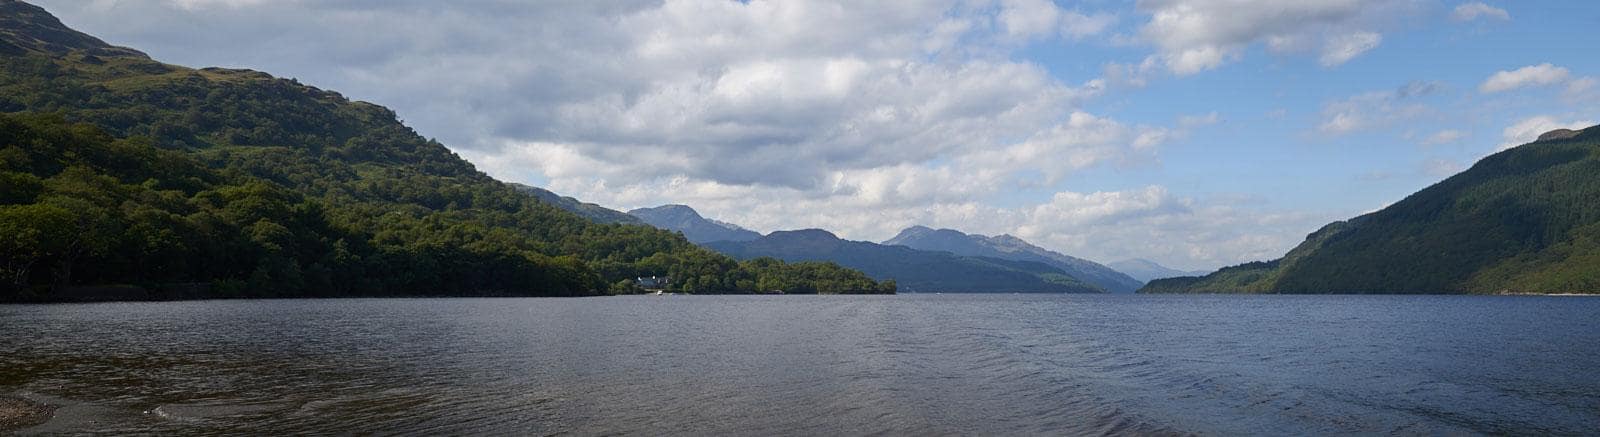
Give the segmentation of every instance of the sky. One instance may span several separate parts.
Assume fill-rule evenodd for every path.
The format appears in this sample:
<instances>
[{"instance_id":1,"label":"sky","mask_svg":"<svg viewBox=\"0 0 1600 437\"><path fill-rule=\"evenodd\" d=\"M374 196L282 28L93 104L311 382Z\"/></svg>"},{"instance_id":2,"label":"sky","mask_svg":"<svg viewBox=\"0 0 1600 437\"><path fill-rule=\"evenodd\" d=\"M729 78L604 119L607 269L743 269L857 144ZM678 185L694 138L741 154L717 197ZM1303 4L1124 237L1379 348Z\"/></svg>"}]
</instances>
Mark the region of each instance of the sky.
<instances>
[{"instance_id":1,"label":"sky","mask_svg":"<svg viewBox=\"0 0 1600 437\"><path fill-rule=\"evenodd\" d=\"M548 0L33 0L75 28L174 64L256 69L393 108L405 122L501 180L528 183L619 210L678 203L760 232L823 227L846 239L881 241L914 224L985 234L1012 234L1053 250L1102 262L1141 257L1180 269L1203 269L1276 258L1323 225L1384 207L1472 165L1476 160L1557 128L1590 126L1600 121L1599 3L1583 0L1464 1L1446 0L882 0Z\"/></svg>"}]
</instances>

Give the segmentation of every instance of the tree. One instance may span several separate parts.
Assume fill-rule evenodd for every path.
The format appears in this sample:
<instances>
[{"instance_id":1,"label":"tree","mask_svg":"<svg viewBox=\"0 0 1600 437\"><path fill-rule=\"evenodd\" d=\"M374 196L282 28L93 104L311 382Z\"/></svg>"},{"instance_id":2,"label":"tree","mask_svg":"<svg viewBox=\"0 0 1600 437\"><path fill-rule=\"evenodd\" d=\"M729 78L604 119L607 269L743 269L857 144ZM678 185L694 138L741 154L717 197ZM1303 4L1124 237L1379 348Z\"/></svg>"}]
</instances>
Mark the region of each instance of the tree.
<instances>
[{"instance_id":1,"label":"tree","mask_svg":"<svg viewBox=\"0 0 1600 437\"><path fill-rule=\"evenodd\" d=\"M60 256L66 251L72 237L74 220L71 213L57 205L33 204L0 206L0 273L7 291L14 294L24 290L35 266L50 258Z\"/></svg>"}]
</instances>

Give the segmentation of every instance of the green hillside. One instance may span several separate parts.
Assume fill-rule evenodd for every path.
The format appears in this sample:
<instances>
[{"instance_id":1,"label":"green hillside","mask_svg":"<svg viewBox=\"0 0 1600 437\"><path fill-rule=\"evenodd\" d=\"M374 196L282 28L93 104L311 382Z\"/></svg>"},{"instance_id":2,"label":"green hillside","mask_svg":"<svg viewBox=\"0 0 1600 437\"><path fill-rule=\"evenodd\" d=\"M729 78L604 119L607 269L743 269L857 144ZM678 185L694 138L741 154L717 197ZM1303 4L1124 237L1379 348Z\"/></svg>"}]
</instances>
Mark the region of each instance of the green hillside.
<instances>
[{"instance_id":1,"label":"green hillside","mask_svg":"<svg viewBox=\"0 0 1600 437\"><path fill-rule=\"evenodd\" d=\"M417 135L385 108L255 71L189 68L164 64L69 29L40 8L13 0L0 0L0 215L0 301L218 297L428 295L580 295L634 291L625 279L662 274L675 278L674 292L753 292L763 279L794 281L818 293L884 289L861 274L827 264L742 263L693 245L676 234L644 226L597 223L553 206L483 174L442 145Z\"/></svg>"},{"instance_id":2,"label":"green hillside","mask_svg":"<svg viewBox=\"0 0 1600 437\"><path fill-rule=\"evenodd\" d=\"M1541 140L1489 156L1467 170L1377 212L1324 227L1280 260L1229 267L1204 277L1156 280L1140 291L1151 293L1199 292L1294 293L1600 293L1600 126L1545 137Z\"/></svg>"}]
</instances>

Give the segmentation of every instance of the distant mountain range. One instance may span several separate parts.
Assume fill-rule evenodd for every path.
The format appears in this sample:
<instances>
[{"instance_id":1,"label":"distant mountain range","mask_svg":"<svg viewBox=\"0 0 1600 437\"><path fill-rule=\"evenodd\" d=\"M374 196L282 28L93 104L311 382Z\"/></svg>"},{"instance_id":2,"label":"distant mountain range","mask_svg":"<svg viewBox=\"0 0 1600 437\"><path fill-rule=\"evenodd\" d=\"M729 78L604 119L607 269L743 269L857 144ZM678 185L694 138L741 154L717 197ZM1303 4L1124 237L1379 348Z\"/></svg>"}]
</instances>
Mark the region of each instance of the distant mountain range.
<instances>
[{"instance_id":1,"label":"distant mountain range","mask_svg":"<svg viewBox=\"0 0 1600 437\"><path fill-rule=\"evenodd\" d=\"M763 257L769 257L791 262L812 261L827 261L860 271L877 280L895 280L901 292L1014 292L1037 293L1088 293L1103 292L1099 287L1078 280L1061 269L1045 263L985 257L961 256L949 252L918 250L903 246L890 246L867 242L842 240L827 231L813 229L775 232L750 241L717 241L703 244L707 247L742 260Z\"/></svg>"},{"instance_id":2,"label":"distant mountain range","mask_svg":"<svg viewBox=\"0 0 1600 437\"><path fill-rule=\"evenodd\" d=\"M639 219L632 215L600 206L592 203L586 203L572 197L563 196L542 188L516 183L507 183L517 190L531 195L545 203L576 214L589 220L601 223L644 223Z\"/></svg>"},{"instance_id":3,"label":"distant mountain range","mask_svg":"<svg viewBox=\"0 0 1600 437\"><path fill-rule=\"evenodd\" d=\"M1147 282L1158 279L1182 277L1204 276L1212 271L1207 270L1183 271L1166 267L1153 261L1135 258L1106 264L1107 266L1143 282Z\"/></svg>"},{"instance_id":4,"label":"distant mountain range","mask_svg":"<svg viewBox=\"0 0 1600 437\"><path fill-rule=\"evenodd\" d=\"M664 205L659 207L635 209L627 213L654 227L681 232L689 241L700 244L718 241L748 241L762 238L760 234L729 223L704 218L693 209L684 205Z\"/></svg>"},{"instance_id":5,"label":"distant mountain range","mask_svg":"<svg viewBox=\"0 0 1600 437\"><path fill-rule=\"evenodd\" d=\"M1011 235L989 236L969 234L949 229L933 229L921 226L913 226L902 231L895 237L884 242L885 245L899 245L921 250L949 252L958 255L1043 263L1059 269L1073 277L1113 293L1132 293L1145 283L1128 275L1097 263L1041 248Z\"/></svg>"},{"instance_id":6,"label":"distant mountain range","mask_svg":"<svg viewBox=\"0 0 1600 437\"><path fill-rule=\"evenodd\" d=\"M1469 169L1373 213L1328 225L1309 235L1306 241L1277 260L1229 267L1201 278L1177 278L1152 281L1140 292L1293 293L1600 293L1600 126L1577 131L1565 130L1546 133L1540 140L1485 157Z\"/></svg>"}]
</instances>

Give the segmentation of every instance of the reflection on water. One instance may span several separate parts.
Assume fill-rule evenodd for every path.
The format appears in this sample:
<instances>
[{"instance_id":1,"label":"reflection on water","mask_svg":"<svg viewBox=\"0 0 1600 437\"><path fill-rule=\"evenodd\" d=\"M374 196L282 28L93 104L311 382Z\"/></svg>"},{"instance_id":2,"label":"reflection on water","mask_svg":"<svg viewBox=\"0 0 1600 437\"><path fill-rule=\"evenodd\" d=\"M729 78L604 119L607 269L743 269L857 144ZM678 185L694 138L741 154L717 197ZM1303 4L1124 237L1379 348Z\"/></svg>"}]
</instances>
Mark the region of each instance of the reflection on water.
<instances>
[{"instance_id":1,"label":"reflection on water","mask_svg":"<svg viewBox=\"0 0 1600 437\"><path fill-rule=\"evenodd\" d=\"M1600 299L1545 297L1356 297L902 295L898 296L701 296L562 299L419 299L231 301L0 306L0 393L60 406L54 420L24 433L287 433L294 432L590 434L1069 434L1592 433L1600 424Z\"/></svg>"}]
</instances>

